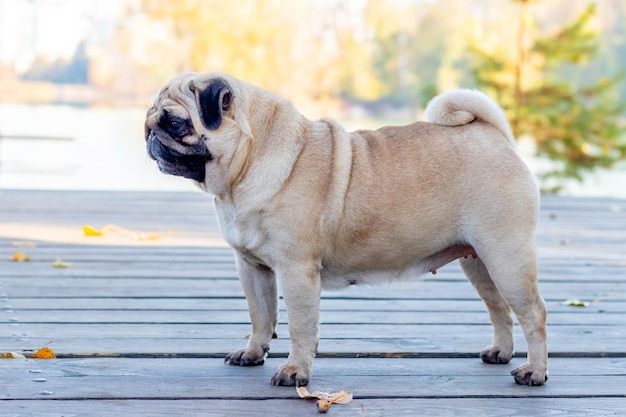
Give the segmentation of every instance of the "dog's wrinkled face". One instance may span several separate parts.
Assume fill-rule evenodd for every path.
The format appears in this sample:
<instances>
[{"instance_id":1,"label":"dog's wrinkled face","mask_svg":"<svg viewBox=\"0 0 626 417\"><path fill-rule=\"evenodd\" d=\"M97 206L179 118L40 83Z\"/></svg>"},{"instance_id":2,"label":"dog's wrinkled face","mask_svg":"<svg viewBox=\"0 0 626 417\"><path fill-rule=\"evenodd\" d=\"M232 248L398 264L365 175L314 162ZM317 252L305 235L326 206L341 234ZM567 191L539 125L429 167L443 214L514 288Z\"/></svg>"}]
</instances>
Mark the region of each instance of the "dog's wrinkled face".
<instances>
[{"instance_id":1,"label":"dog's wrinkled face","mask_svg":"<svg viewBox=\"0 0 626 417\"><path fill-rule=\"evenodd\" d=\"M216 157L209 149L210 135L222 126L223 114L229 110L232 100L232 92L227 82L219 78L201 80L194 74L187 74L173 80L163 88L154 104L148 112L145 125L145 135L148 155L157 162L158 167L163 173L185 177L201 183L205 181L207 165Z\"/></svg>"}]
</instances>

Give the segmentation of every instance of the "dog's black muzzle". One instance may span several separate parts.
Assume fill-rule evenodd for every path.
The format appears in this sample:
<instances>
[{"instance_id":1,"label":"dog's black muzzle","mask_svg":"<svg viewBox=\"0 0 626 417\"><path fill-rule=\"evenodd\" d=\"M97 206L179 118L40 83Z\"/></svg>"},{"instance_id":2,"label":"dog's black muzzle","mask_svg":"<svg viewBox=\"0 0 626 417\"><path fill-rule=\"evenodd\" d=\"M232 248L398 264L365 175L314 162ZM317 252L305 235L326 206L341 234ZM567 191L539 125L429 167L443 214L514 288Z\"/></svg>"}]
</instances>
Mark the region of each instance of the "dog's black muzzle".
<instances>
[{"instance_id":1,"label":"dog's black muzzle","mask_svg":"<svg viewBox=\"0 0 626 417\"><path fill-rule=\"evenodd\" d=\"M172 175L180 176L200 182L204 181L206 173L206 164L213 159L205 144L201 143L194 145L185 145L186 153L181 153L166 146L159 140L155 132L151 131L148 135L147 140L147 153L152 159L156 161L161 172Z\"/></svg>"}]
</instances>

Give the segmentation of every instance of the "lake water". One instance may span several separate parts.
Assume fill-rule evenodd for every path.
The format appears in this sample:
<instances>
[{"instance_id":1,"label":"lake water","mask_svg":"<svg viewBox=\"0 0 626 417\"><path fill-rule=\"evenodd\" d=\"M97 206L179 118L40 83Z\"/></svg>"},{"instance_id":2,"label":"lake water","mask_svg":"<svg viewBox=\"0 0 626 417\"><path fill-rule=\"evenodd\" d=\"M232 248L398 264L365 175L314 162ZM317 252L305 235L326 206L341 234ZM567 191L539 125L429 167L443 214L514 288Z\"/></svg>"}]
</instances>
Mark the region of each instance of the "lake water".
<instances>
[{"instance_id":1,"label":"lake water","mask_svg":"<svg viewBox=\"0 0 626 417\"><path fill-rule=\"evenodd\" d=\"M88 109L59 106L5 106L0 107L0 188L9 189L163 190L179 191L196 190L195 186L185 179L162 175L155 164L146 154L143 125L146 109Z\"/></svg>"},{"instance_id":2,"label":"lake water","mask_svg":"<svg viewBox=\"0 0 626 417\"><path fill-rule=\"evenodd\" d=\"M162 191L188 191L197 189L189 180L161 174L153 161L146 156L143 125L146 109L100 109L51 106L0 105L0 189L129 190ZM626 198L626 170L597 173L591 176L581 185L573 184L566 194L581 196L601 196ZM525 157L531 167L538 165L529 155Z\"/></svg>"}]
</instances>

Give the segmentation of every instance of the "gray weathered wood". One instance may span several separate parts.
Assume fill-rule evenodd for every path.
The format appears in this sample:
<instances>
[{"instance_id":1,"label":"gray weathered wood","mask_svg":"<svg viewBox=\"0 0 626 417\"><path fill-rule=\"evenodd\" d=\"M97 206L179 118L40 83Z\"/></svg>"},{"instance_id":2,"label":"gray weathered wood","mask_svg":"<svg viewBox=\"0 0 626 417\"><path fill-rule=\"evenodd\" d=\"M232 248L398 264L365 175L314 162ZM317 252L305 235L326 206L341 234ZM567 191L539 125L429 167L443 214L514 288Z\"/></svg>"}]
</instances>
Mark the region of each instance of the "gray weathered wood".
<instances>
[{"instance_id":1,"label":"gray weathered wood","mask_svg":"<svg viewBox=\"0 0 626 417\"><path fill-rule=\"evenodd\" d=\"M273 387L268 382L277 366L282 363L282 359L269 359L263 367L230 367L218 360L182 359L109 359L61 359L53 361L16 360L13 374L0 379L5 391L14 399L30 399L39 397L34 388L44 388L54 392L47 398L178 398L182 399L205 398L223 399L228 398L298 398L293 387ZM609 366L624 366L623 359L596 359L604 367L601 375L579 370L591 363L591 359L554 360L551 378L555 382L536 389L515 385L507 372L513 369L512 365L486 365L474 360L464 359L320 359L315 370L317 376L309 388L313 390L346 390L361 398L376 398L475 397L488 390L496 397L547 397L570 396L586 397L609 396L625 396L626 375ZM67 391L66 383L78 377L83 382ZM587 380L586 386L577 382L582 376ZM46 378L44 382L36 383L34 378ZM155 387L154 378L159 378L160 384ZM599 380L604 380L608 386L600 385ZM238 387L237 381L247 381ZM43 371L35 374L33 370Z\"/></svg>"},{"instance_id":2,"label":"gray weathered wood","mask_svg":"<svg viewBox=\"0 0 626 417\"><path fill-rule=\"evenodd\" d=\"M198 354L216 353L220 356L245 345L245 337L251 332L248 324L210 325L186 324L75 324L37 325L25 324L18 327L8 328L10 336L0 339L0 349L12 351L24 351L36 349L51 341L56 351L65 354L75 352L81 355L108 354L117 352L121 354L152 353L166 354L179 352ZM393 353L408 352L441 355L449 354L476 355L491 341L492 331L490 325L374 325L370 324L350 325L329 325L321 324L319 354L340 353L344 355L388 352ZM548 329L548 346L552 353L577 353L591 352L596 356L602 353L623 355L626 350L626 333L622 327L607 325L595 326L555 326ZM278 325L278 339L273 341L271 347L273 353L288 352L289 343L286 325ZM526 346L520 331L516 328L515 339L518 352L526 352Z\"/></svg>"},{"instance_id":3,"label":"gray weathered wood","mask_svg":"<svg viewBox=\"0 0 626 417\"><path fill-rule=\"evenodd\" d=\"M28 298L12 298L8 310L17 309L24 312L31 311L44 312L48 310L68 311L83 310L105 310L111 312L121 311L130 314L135 311L203 311L207 314L217 311L247 311L247 303L243 297L226 299L214 298L191 298L187 297L175 298L91 298L87 297L75 298ZM323 297L321 301L321 312L341 311L360 312L425 312L486 312L483 302L477 298L471 299L448 299L444 301L437 299L422 299L418 300L404 299L381 299L335 298ZM555 300L547 302L551 316L558 313L588 315L594 313L626 313L626 302L607 299L602 299L584 308L564 305ZM11 314L9 310L7 317Z\"/></svg>"},{"instance_id":4,"label":"gray weathered wood","mask_svg":"<svg viewBox=\"0 0 626 417\"><path fill-rule=\"evenodd\" d=\"M0 359L0 414L37 416L86 415L140 415L267 416L317 415L314 402L297 399L294 388L272 387L268 380L289 351L289 343L283 303L277 339L272 342L270 356L263 367L242 368L223 365L224 354L245 345L250 329L247 306L238 282L233 253L220 242L210 196L200 193L62 192L0 191L0 352L21 352L29 355L47 343L61 358L54 360ZM549 308L550 381L543 387L516 387L508 373L525 361L526 346L519 327L515 326L516 355L510 365L483 365L477 354L491 340L491 327L483 304L455 262L438 271L438 275L396 285L373 288L353 287L323 294L320 349L310 389L354 391L355 399L350 405L334 405L330 412L339 416L417 415L460 416L558 415L575 416L621 415L626 406L626 200L543 197L537 237L541 289ZM92 239L80 236L84 223L99 227L112 223L140 233L160 233L163 239L138 243L119 236ZM20 226L32 230L42 227L68 234L68 239L47 235L28 239L33 246L14 246ZM23 264L8 261L17 250L27 253L32 260ZM575 298L593 303L585 308L565 306L560 302ZM51 263L58 259L74 264L70 269L54 269Z\"/></svg>"},{"instance_id":5,"label":"gray weathered wood","mask_svg":"<svg viewBox=\"0 0 626 417\"><path fill-rule=\"evenodd\" d=\"M333 405L328 415L339 416L364 416L368 417L391 416L473 417L480 416L503 417L526 417L536 409L539 416L563 416L590 417L623 415L626 400L622 398L533 398L531 403L527 398L501 398L479 397L477 398L415 398L355 399L350 405ZM40 400L10 401L3 403L3 412L10 416L59 417L73 415L96 417L107 415L170 417L176 415L186 415L211 417L238 416L244 417L265 416L287 417L300 416L319 416L314 400L252 399L201 399L185 400L177 399L161 400L149 399L105 400L91 399L87 401L60 400L46 401L43 395Z\"/></svg>"},{"instance_id":6,"label":"gray weathered wood","mask_svg":"<svg viewBox=\"0 0 626 417\"><path fill-rule=\"evenodd\" d=\"M93 324L199 324L209 325L228 324L249 324L248 311L215 310L211 312L201 311L164 311L160 310L142 311L104 310L90 310L89 315L77 315L75 311L21 311L19 317L19 324L78 324L82 323ZM321 315L321 323L325 325L361 324L366 323L374 325L428 325L432 324L453 325L473 325L490 323L487 312L426 311L392 312L381 311L371 312L337 311L322 310ZM595 314L580 314L576 319L578 326L605 325L608 321L614 326L626 326L626 314L604 312ZM572 317L570 312L552 312L548 319L548 324L558 326L571 325ZM0 322L12 323L18 320L5 311L0 313ZM287 313L283 311L280 317L280 324L286 324Z\"/></svg>"}]
</instances>

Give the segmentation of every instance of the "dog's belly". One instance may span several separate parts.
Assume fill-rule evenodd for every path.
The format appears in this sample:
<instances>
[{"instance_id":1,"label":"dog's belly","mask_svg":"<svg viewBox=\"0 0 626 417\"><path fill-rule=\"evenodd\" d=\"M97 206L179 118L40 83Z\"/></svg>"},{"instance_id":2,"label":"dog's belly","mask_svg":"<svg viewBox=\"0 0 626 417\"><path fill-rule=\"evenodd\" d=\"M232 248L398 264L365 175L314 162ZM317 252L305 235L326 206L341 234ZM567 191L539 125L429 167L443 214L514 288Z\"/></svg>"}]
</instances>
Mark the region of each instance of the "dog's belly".
<instances>
[{"instance_id":1,"label":"dog's belly","mask_svg":"<svg viewBox=\"0 0 626 417\"><path fill-rule=\"evenodd\" d=\"M451 246L424 258L415 260L411 263L396 268L378 269L370 267L366 268L361 265L354 265L352 269L343 268L341 269L336 269L332 267L332 263L327 268L325 264L320 274L323 289L338 289L353 285L371 285L394 281L413 279L417 278L423 274L428 272L435 274L440 267L459 258L477 258L477 254L472 246L465 244L459 244Z\"/></svg>"},{"instance_id":2,"label":"dog's belly","mask_svg":"<svg viewBox=\"0 0 626 417\"><path fill-rule=\"evenodd\" d=\"M403 269L393 270L352 271L348 272L334 271L325 269L320 272L322 289L328 290L339 289L354 285L379 285L386 282L391 282L401 280L407 280L418 277L424 273L422 265L416 264Z\"/></svg>"}]
</instances>

